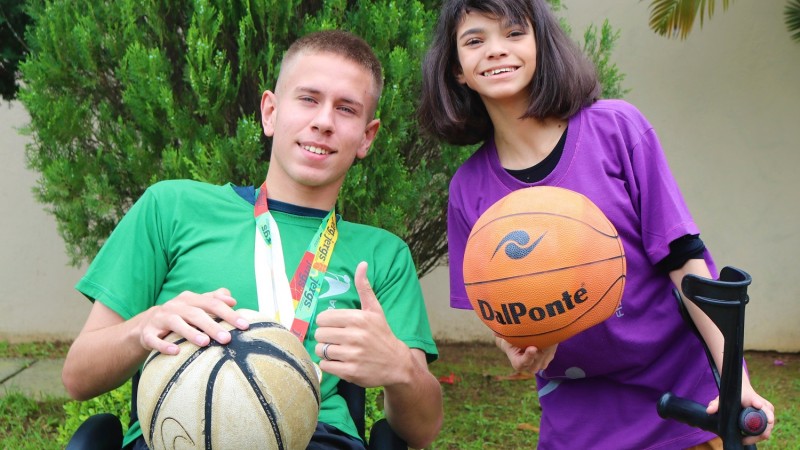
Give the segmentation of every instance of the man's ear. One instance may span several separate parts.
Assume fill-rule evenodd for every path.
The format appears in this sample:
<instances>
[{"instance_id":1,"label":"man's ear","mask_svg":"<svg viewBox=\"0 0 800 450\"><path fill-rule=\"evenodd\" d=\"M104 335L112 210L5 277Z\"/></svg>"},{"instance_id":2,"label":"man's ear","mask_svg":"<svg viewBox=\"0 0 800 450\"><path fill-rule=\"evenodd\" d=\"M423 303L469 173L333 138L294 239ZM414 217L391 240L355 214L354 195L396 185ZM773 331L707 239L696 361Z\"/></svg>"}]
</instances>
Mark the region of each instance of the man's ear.
<instances>
[{"instance_id":1,"label":"man's ear","mask_svg":"<svg viewBox=\"0 0 800 450\"><path fill-rule=\"evenodd\" d=\"M275 123L277 107L277 97L272 91L266 90L262 96L261 105L262 127L265 135L269 137L273 137L275 130Z\"/></svg>"},{"instance_id":2,"label":"man's ear","mask_svg":"<svg viewBox=\"0 0 800 450\"><path fill-rule=\"evenodd\" d=\"M380 119L375 119L368 123L365 129L364 137L360 146L357 150L356 155L357 158L362 159L366 157L368 153L369 149L375 138L380 125Z\"/></svg>"}]
</instances>

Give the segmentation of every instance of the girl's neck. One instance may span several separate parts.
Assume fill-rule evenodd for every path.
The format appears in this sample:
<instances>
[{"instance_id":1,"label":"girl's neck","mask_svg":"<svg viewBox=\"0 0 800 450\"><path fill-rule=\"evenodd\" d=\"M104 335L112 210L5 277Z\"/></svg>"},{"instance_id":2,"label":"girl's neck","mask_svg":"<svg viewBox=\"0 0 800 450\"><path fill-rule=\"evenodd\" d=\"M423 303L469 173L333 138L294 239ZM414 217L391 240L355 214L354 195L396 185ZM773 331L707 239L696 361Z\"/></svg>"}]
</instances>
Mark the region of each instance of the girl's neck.
<instances>
[{"instance_id":1,"label":"girl's neck","mask_svg":"<svg viewBox=\"0 0 800 450\"><path fill-rule=\"evenodd\" d=\"M486 105L494 128L494 138L501 164L506 169L518 170L531 167L545 159L552 151L562 135L568 122L562 119L548 118L543 120L532 118L519 119L524 114L525 108L501 107Z\"/></svg>"}]
</instances>

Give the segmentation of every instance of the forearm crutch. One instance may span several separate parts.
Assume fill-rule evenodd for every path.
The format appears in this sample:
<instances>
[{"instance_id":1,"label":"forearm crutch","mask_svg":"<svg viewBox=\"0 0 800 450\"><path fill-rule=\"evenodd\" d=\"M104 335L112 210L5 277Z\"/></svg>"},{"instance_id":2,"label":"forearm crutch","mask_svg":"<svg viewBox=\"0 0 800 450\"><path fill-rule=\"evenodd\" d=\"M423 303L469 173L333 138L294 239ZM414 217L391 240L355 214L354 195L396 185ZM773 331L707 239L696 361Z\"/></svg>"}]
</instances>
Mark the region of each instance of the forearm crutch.
<instances>
[{"instance_id":1,"label":"forearm crutch","mask_svg":"<svg viewBox=\"0 0 800 450\"><path fill-rule=\"evenodd\" d=\"M695 326L677 292L675 292L684 318L702 342L719 390L719 408L716 414L706 414L706 405L667 393L660 398L657 407L659 415L666 419L674 419L716 434L722 438L724 450L755 450L756 445L744 446L741 442L743 436L758 436L767 428L767 418L764 412L751 407L741 408L741 393L744 345L744 327L745 307L749 300L746 289L751 282L750 274L732 267L723 267L718 280L712 280L689 274L683 278L681 287L684 295L701 309L721 331L724 339L724 351L721 375L717 369L710 350Z\"/></svg>"}]
</instances>

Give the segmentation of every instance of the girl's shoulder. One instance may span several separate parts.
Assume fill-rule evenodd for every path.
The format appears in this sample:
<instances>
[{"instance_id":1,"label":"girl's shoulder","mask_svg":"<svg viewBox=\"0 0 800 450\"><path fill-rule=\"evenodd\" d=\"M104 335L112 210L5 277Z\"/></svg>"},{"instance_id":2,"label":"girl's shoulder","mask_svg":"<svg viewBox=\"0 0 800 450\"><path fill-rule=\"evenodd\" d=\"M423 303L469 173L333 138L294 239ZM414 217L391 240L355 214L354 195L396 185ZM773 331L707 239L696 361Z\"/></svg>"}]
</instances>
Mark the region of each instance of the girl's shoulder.
<instances>
[{"instance_id":1,"label":"girl's shoulder","mask_svg":"<svg viewBox=\"0 0 800 450\"><path fill-rule=\"evenodd\" d=\"M453 176L450 183L451 189L456 185L462 182L470 183L468 180L476 181L476 177L484 176L489 171L495 170L495 166L499 165L499 161L495 162L496 158L496 150L493 138L490 138L479 146L475 150L457 169Z\"/></svg>"},{"instance_id":2,"label":"girl's shoulder","mask_svg":"<svg viewBox=\"0 0 800 450\"><path fill-rule=\"evenodd\" d=\"M640 130L652 128L649 122L642 112L634 105L622 99L602 99L581 110L578 115L590 123L604 123L610 121L614 123L618 126L631 126Z\"/></svg>"},{"instance_id":3,"label":"girl's shoulder","mask_svg":"<svg viewBox=\"0 0 800 450\"><path fill-rule=\"evenodd\" d=\"M468 163L474 164L476 163L483 164L492 154L496 152L496 149L494 141L494 137L492 136L475 148L471 155L465 160L465 164Z\"/></svg>"}]
</instances>

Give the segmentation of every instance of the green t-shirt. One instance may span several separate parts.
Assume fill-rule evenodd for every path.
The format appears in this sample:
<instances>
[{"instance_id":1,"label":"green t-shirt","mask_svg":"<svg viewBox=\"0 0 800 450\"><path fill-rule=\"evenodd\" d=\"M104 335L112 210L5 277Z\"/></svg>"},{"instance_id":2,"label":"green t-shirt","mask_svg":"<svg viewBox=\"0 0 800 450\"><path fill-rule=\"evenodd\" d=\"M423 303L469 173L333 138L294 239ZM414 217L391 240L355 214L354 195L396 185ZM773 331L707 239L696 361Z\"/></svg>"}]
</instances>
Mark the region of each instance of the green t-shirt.
<instances>
[{"instance_id":1,"label":"green t-shirt","mask_svg":"<svg viewBox=\"0 0 800 450\"><path fill-rule=\"evenodd\" d=\"M185 291L203 293L226 287L237 301L236 308L258 309L254 267L255 223L252 204L239 195L230 184L221 186L186 180L162 181L150 187L128 212L103 246L76 288L92 300L98 300L127 320L155 305L164 303ZM384 230L339 219L339 237L322 286L317 310L361 308L353 279L359 261L368 261L368 278L383 308L393 333L408 346L425 352L430 363L438 354L431 333L420 286L409 248L400 238ZM296 208L295 214L271 210L280 231L288 279L292 278L302 256L323 218L304 213L304 208ZM337 377L325 373L322 380L320 421L333 426L355 437L359 437L343 399L336 392ZM313 319L304 344L314 362L320 361L314 352L316 323ZM142 434L137 424L127 432L125 444Z\"/></svg>"}]
</instances>

